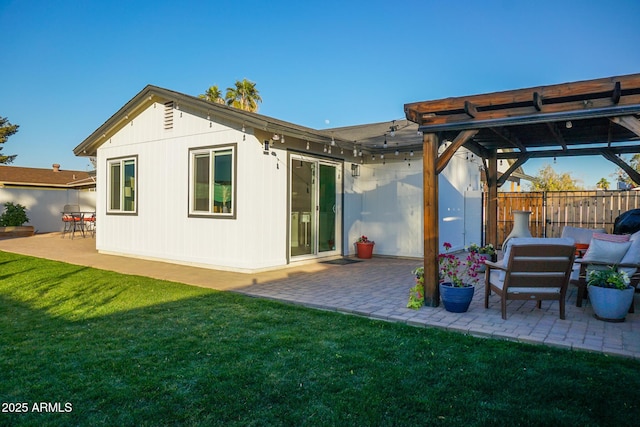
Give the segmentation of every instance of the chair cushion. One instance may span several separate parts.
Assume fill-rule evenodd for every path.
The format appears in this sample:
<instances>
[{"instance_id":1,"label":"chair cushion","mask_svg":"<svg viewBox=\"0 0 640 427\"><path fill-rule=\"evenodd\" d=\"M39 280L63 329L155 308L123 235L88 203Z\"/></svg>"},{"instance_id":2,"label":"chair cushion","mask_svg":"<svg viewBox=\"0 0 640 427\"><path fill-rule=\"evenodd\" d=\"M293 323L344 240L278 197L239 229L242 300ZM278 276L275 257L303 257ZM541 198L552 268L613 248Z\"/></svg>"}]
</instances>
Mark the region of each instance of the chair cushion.
<instances>
[{"instance_id":1,"label":"chair cushion","mask_svg":"<svg viewBox=\"0 0 640 427\"><path fill-rule=\"evenodd\" d=\"M538 288L520 287L515 288L511 288L507 291L511 294L526 293L547 293L551 294L556 293L560 293L560 288L556 287L550 288ZM499 290L503 290L504 284L504 278L501 279L499 273L504 273L503 271L491 270L489 277L489 283L493 285L499 289Z\"/></svg>"},{"instance_id":2,"label":"chair cushion","mask_svg":"<svg viewBox=\"0 0 640 427\"><path fill-rule=\"evenodd\" d=\"M579 243L588 244L591 240L594 233L604 233L607 231L603 228L593 229L569 226L565 226L562 231L561 236L563 238L572 238L575 243Z\"/></svg>"}]
</instances>

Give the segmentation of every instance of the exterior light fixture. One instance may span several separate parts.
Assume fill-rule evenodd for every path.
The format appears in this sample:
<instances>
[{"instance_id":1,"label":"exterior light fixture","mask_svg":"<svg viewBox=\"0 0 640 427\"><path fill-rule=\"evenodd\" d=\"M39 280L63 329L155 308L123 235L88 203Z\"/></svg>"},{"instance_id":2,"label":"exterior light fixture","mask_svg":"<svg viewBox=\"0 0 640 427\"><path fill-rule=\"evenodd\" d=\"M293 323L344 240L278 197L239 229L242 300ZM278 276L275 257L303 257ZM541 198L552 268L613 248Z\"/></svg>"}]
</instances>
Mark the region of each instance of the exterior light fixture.
<instances>
[{"instance_id":1,"label":"exterior light fixture","mask_svg":"<svg viewBox=\"0 0 640 427\"><path fill-rule=\"evenodd\" d=\"M285 142L285 137L283 133L280 140L283 145Z\"/></svg>"},{"instance_id":2,"label":"exterior light fixture","mask_svg":"<svg viewBox=\"0 0 640 427\"><path fill-rule=\"evenodd\" d=\"M308 140L306 143L306 150L309 150L310 148L310 144Z\"/></svg>"},{"instance_id":3,"label":"exterior light fixture","mask_svg":"<svg viewBox=\"0 0 640 427\"><path fill-rule=\"evenodd\" d=\"M385 136L385 137L383 145L383 148L387 148L387 141L386 132L384 136Z\"/></svg>"},{"instance_id":4,"label":"exterior light fixture","mask_svg":"<svg viewBox=\"0 0 640 427\"><path fill-rule=\"evenodd\" d=\"M567 129L571 129L572 127L572 123L571 121L567 121L565 125Z\"/></svg>"},{"instance_id":5,"label":"exterior light fixture","mask_svg":"<svg viewBox=\"0 0 640 427\"><path fill-rule=\"evenodd\" d=\"M270 145L269 140L264 140L264 153L267 154L269 153L269 149Z\"/></svg>"},{"instance_id":6,"label":"exterior light fixture","mask_svg":"<svg viewBox=\"0 0 640 427\"><path fill-rule=\"evenodd\" d=\"M356 177L360 176L360 166L357 164L351 164L351 169L352 177Z\"/></svg>"},{"instance_id":7,"label":"exterior light fixture","mask_svg":"<svg viewBox=\"0 0 640 427\"><path fill-rule=\"evenodd\" d=\"M389 128L390 132L390 136L393 137L394 137L397 130L398 130L398 126L396 125L395 124L395 119L394 121L393 119L392 124Z\"/></svg>"},{"instance_id":8,"label":"exterior light fixture","mask_svg":"<svg viewBox=\"0 0 640 427\"><path fill-rule=\"evenodd\" d=\"M274 134L272 137L273 142L274 141L278 141L280 138L278 134Z\"/></svg>"},{"instance_id":9,"label":"exterior light fixture","mask_svg":"<svg viewBox=\"0 0 640 427\"><path fill-rule=\"evenodd\" d=\"M331 141L331 146L335 146L336 145L333 135Z\"/></svg>"}]
</instances>

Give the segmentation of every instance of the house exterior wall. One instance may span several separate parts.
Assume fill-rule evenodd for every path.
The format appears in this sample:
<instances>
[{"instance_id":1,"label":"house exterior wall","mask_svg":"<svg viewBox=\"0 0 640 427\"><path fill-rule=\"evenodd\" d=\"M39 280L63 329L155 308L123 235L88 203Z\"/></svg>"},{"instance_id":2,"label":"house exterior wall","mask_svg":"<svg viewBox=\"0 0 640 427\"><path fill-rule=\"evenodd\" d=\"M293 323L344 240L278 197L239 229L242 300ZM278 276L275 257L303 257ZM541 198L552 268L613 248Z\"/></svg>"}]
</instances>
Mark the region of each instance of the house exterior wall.
<instances>
[{"instance_id":1,"label":"house exterior wall","mask_svg":"<svg viewBox=\"0 0 640 427\"><path fill-rule=\"evenodd\" d=\"M156 103L134 118L131 124L126 124L98 149L98 224L96 247L101 252L164 260L213 268L242 271L265 269L286 264L287 245L286 236L287 201L286 152L276 148L265 155L260 141L253 136L252 129L246 129L246 135L239 129L214 117L210 119L184 109L174 110L173 130L164 130L164 104ZM189 149L207 146L236 144L236 219L189 217ZM106 214L107 194L107 160L125 156L137 156L137 215L120 215Z\"/></svg>"},{"instance_id":2,"label":"house exterior wall","mask_svg":"<svg viewBox=\"0 0 640 427\"><path fill-rule=\"evenodd\" d=\"M173 129L165 129L165 105L159 100L125 120L114 134L106 135L97 152L97 228L96 247L100 252L174 262L218 269L250 272L281 267L288 263L289 212L288 187L289 159L287 149L304 150L303 140L296 146L277 143L265 154L262 142L273 134L263 129L242 128L242 124L228 122L224 118L179 106L173 109ZM346 162L343 169L342 253L349 256L355 253L354 243L362 233L376 241L375 255L423 257L423 201L422 158L417 154L406 161L391 159L385 165L379 162L360 164L360 177L351 176L351 164ZM236 218L189 217L190 149L234 144L236 159L235 188ZM471 241L480 242L481 223L473 224L468 221L469 213L481 213L479 167L469 162L461 150L439 177L441 242L450 241L455 249L461 249ZM111 159L136 156L137 214L107 214L107 162ZM479 238L469 239L474 232Z\"/></svg>"},{"instance_id":3,"label":"house exterior wall","mask_svg":"<svg viewBox=\"0 0 640 427\"><path fill-rule=\"evenodd\" d=\"M392 159L384 164L380 162L360 165L360 177L354 177L347 173L345 184L345 240L344 251L348 254L355 254L354 242L363 234L376 242L374 254L382 255L423 258L424 248L423 238L424 234L422 157L418 154L399 160ZM439 209L440 247L445 241L452 244L452 250L461 249L473 242L480 243L481 235L481 188L478 164L468 160L466 151L462 148L439 176ZM350 163L344 170L351 170Z\"/></svg>"},{"instance_id":4,"label":"house exterior wall","mask_svg":"<svg viewBox=\"0 0 640 427\"><path fill-rule=\"evenodd\" d=\"M78 204L83 211L94 211L96 208L96 191L65 189L12 188L0 188L0 214L4 209L4 203L9 202L21 204L27 208L27 215L30 221L26 225L34 226L36 233L58 232L62 231L63 225L61 219L61 214L65 204Z\"/></svg>"}]
</instances>

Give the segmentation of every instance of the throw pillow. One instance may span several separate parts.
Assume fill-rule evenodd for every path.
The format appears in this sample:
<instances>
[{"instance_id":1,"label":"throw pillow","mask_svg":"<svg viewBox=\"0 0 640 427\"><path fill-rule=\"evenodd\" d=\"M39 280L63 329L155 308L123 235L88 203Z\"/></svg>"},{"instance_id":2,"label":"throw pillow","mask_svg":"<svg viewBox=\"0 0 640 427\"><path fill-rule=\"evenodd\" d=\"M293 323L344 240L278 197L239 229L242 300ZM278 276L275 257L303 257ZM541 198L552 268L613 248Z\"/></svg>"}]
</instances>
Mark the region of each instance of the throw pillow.
<instances>
[{"instance_id":1,"label":"throw pillow","mask_svg":"<svg viewBox=\"0 0 640 427\"><path fill-rule=\"evenodd\" d=\"M588 244L592 237L593 233L605 233L605 229L601 228L595 229L586 228L569 226L565 226L562 231L561 238L570 238L574 239L576 243Z\"/></svg>"},{"instance_id":2,"label":"throw pillow","mask_svg":"<svg viewBox=\"0 0 640 427\"><path fill-rule=\"evenodd\" d=\"M618 235L617 234L599 233L593 233L593 237L591 238L605 241L616 242L626 242L630 240L630 235L626 234L622 234Z\"/></svg>"},{"instance_id":3,"label":"throw pillow","mask_svg":"<svg viewBox=\"0 0 640 427\"><path fill-rule=\"evenodd\" d=\"M640 264L640 239L636 239L631 241L631 245L624 256L619 263L624 264ZM625 271L630 277L635 273L637 269L630 267L623 267L618 270Z\"/></svg>"},{"instance_id":4,"label":"throw pillow","mask_svg":"<svg viewBox=\"0 0 640 427\"><path fill-rule=\"evenodd\" d=\"M592 261L602 262L613 265L614 264L619 264L631 245L631 242L613 242L594 238L591 241L589 248L583 258L583 262Z\"/></svg>"}]
</instances>

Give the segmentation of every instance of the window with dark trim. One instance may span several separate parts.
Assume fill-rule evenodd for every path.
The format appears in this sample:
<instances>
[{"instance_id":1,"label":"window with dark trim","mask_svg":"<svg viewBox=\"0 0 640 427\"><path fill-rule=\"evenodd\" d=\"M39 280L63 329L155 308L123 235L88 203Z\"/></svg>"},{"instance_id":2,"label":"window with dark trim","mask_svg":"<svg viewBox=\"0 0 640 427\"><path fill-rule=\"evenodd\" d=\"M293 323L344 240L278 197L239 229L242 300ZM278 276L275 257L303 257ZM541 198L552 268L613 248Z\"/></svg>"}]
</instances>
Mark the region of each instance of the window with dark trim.
<instances>
[{"instance_id":1,"label":"window with dark trim","mask_svg":"<svg viewBox=\"0 0 640 427\"><path fill-rule=\"evenodd\" d=\"M137 162L137 156L107 160L107 179L108 187L107 192L108 196L107 205L107 213L137 213L137 202L136 198L137 188L137 180L136 176Z\"/></svg>"},{"instance_id":2,"label":"window with dark trim","mask_svg":"<svg viewBox=\"0 0 640 427\"><path fill-rule=\"evenodd\" d=\"M193 216L214 216L235 218L235 144L222 146L198 148L190 150L190 201L189 214Z\"/></svg>"}]
</instances>

